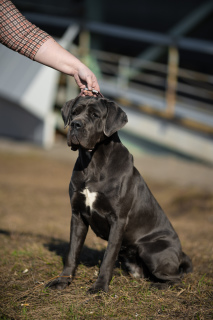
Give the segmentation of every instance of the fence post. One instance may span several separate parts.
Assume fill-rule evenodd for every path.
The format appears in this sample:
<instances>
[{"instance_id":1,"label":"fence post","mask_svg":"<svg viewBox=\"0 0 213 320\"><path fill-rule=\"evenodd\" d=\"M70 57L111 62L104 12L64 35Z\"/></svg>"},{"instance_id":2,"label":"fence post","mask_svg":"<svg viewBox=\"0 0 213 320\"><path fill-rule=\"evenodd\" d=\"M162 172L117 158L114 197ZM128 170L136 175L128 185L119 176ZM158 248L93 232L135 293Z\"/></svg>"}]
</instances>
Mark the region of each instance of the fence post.
<instances>
[{"instance_id":1,"label":"fence post","mask_svg":"<svg viewBox=\"0 0 213 320\"><path fill-rule=\"evenodd\" d=\"M178 49L175 47L169 47L168 65L167 80L166 87L167 85L166 94L166 111L169 116L174 116L175 107L176 99L176 92L178 81L178 74L179 56Z\"/></svg>"},{"instance_id":2,"label":"fence post","mask_svg":"<svg viewBox=\"0 0 213 320\"><path fill-rule=\"evenodd\" d=\"M130 65L130 61L128 57L120 57L118 62L118 66L117 83L118 87L124 88L128 88L129 78L129 73L130 75L129 69Z\"/></svg>"}]
</instances>

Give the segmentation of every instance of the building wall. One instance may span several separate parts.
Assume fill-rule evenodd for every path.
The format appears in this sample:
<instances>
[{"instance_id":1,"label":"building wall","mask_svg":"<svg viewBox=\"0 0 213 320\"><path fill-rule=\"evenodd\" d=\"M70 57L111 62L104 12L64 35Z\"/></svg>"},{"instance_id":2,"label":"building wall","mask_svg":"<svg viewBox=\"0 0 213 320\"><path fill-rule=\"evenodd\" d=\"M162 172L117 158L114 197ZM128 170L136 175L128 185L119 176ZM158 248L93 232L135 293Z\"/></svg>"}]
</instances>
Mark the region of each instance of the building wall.
<instances>
[{"instance_id":1,"label":"building wall","mask_svg":"<svg viewBox=\"0 0 213 320\"><path fill-rule=\"evenodd\" d=\"M0 136L12 138L18 140L28 141L43 145L44 141L43 142L44 122L33 115L26 110L22 108L15 103L9 101L1 97L0 100Z\"/></svg>"}]
</instances>

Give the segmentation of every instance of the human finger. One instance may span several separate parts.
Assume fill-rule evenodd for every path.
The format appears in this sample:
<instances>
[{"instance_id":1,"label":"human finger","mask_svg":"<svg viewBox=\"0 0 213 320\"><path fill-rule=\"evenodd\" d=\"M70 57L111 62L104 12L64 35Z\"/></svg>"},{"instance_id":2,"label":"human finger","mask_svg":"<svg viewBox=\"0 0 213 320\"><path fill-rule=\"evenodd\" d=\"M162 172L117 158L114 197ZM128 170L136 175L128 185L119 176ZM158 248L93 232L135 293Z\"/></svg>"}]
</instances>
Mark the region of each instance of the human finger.
<instances>
[{"instance_id":1,"label":"human finger","mask_svg":"<svg viewBox=\"0 0 213 320\"><path fill-rule=\"evenodd\" d=\"M76 82L76 83L79 87L81 89L85 89L86 85L82 82L84 82L86 81L82 81L78 74L76 74L78 73L74 74L74 78Z\"/></svg>"}]
</instances>

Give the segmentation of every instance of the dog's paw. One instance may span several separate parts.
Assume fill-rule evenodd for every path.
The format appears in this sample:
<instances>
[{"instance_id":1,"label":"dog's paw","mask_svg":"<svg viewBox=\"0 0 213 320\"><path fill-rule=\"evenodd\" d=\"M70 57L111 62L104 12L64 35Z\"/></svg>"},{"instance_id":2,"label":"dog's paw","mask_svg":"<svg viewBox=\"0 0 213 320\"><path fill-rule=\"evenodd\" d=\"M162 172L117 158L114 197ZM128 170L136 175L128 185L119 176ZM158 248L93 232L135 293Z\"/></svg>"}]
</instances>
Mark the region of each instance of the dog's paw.
<instances>
[{"instance_id":1,"label":"dog's paw","mask_svg":"<svg viewBox=\"0 0 213 320\"><path fill-rule=\"evenodd\" d=\"M164 283L156 282L155 283L151 283L149 287L151 289L166 290L170 287L169 286L168 283Z\"/></svg>"},{"instance_id":2,"label":"dog's paw","mask_svg":"<svg viewBox=\"0 0 213 320\"><path fill-rule=\"evenodd\" d=\"M71 281L71 279L69 278L58 277L58 278L53 280L53 281L48 282L45 286L47 288L49 288L53 290L62 290L66 288L66 287L70 285Z\"/></svg>"},{"instance_id":3,"label":"dog's paw","mask_svg":"<svg viewBox=\"0 0 213 320\"><path fill-rule=\"evenodd\" d=\"M101 292L108 292L108 288L109 289L107 285L98 283L96 283L86 292L89 294L95 294Z\"/></svg>"}]
</instances>

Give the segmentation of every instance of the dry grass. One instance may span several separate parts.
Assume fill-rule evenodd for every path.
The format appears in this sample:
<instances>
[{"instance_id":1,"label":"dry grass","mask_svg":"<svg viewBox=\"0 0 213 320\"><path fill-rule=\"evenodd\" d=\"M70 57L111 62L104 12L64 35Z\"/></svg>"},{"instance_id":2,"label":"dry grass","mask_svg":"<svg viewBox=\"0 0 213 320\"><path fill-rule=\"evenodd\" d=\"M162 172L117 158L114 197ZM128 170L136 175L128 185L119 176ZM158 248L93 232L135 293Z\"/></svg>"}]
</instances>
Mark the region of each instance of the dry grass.
<instances>
[{"instance_id":1,"label":"dry grass","mask_svg":"<svg viewBox=\"0 0 213 320\"><path fill-rule=\"evenodd\" d=\"M149 186L170 218L181 239L184 251L191 256L194 266L194 272L183 279L181 285L164 290L159 290L150 286L150 282L143 280L136 280L123 274L121 268L115 268L114 276L111 282L109 294L87 295L87 290L96 279L106 243L100 240L90 232L87 238L76 277L72 284L63 291L52 291L44 288L44 284L51 278L57 276L63 267L63 259L69 236L70 208L68 194L68 186L73 164L65 162L61 164L58 160L44 158L32 154L18 155L1 153L0 158L0 245L0 277L1 281L0 294L0 319L123 319L213 319L213 248L212 244L213 236L213 194L197 188L188 189L169 184L148 181Z\"/></svg>"}]
</instances>

